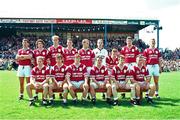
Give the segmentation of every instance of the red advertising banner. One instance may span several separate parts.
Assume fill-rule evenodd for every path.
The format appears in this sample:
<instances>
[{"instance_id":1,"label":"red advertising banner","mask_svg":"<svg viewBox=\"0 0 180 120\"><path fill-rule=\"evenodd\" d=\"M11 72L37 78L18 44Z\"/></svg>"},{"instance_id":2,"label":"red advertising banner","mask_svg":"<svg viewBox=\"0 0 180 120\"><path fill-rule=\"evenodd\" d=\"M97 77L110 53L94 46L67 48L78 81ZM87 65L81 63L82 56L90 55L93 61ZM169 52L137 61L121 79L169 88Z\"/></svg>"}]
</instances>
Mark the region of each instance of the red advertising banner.
<instances>
[{"instance_id":1,"label":"red advertising banner","mask_svg":"<svg viewBox=\"0 0 180 120\"><path fill-rule=\"evenodd\" d=\"M56 22L57 23L61 24L59 23L64 24L92 24L92 20L86 20L76 19L72 20L64 19L57 19Z\"/></svg>"}]
</instances>

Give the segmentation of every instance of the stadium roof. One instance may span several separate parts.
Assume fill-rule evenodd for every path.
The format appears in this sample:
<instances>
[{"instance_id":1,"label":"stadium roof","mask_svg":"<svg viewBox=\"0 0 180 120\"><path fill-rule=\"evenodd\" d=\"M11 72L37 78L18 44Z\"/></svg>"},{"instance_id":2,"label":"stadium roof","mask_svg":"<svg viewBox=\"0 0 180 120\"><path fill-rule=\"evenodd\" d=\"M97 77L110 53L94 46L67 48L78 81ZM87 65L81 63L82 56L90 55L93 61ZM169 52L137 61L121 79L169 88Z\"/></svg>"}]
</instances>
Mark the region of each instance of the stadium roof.
<instances>
[{"instance_id":1,"label":"stadium roof","mask_svg":"<svg viewBox=\"0 0 180 120\"><path fill-rule=\"evenodd\" d=\"M155 20L137 19L99 19L93 18L95 19L77 18L0 18L0 28L6 28L25 29L51 29L51 26L52 24L54 29L58 29L66 31L70 31L76 29L76 30L84 32L89 29L96 32L96 31L100 31L104 29L104 25L108 25L107 26L108 31L115 32L137 32L142 29L150 25L157 25L159 24L159 20Z\"/></svg>"}]
</instances>

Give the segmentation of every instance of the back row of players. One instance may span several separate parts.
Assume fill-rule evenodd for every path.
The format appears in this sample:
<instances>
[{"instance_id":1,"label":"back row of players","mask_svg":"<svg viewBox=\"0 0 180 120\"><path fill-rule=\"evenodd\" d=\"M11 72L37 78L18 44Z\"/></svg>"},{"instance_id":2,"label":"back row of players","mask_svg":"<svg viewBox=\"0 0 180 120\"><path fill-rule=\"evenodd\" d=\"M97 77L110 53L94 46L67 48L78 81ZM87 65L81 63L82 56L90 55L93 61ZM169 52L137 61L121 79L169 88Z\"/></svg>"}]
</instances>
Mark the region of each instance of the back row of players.
<instances>
[{"instance_id":1,"label":"back row of players","mask_svg":"<svg viewBox=\"0 0 180 120\"><path fill-rule=\"evenodd\" d=\"M155 39L151 39L149 48L145 49L143 53L140 53L137 47L132 44L132 37L127 37L126 41L127 45L123 47L121 51L119 51L116 49L112 49L111 54L109 56L107 50L103 48L103 40L98 38L97 43L97 48L92 51L89 47L89 39L82 39L82 49L78 50L75 48L73 48L73 40L68 38L67 43L67 47L65 48L59 45L59 36L54 35L52 38L53 45L47 49L44 48L45 43L42 39L38 39L36 42L37 49L33 50L29 49L29 39L22 39L22 49L19 49L16 58L19 64L17 76L19 77L20 83L20 95L19 99L23 99L24 85L24 79L26 78L27 83L28 83L26 88L30 99L30 105L34 105L34 98L32 94L32 89L43 89L43 104L47 105L48 101L47 99L49 95L50 104L53 104L53 89L59 88L63 88L63 104L67 104L67 95L69 90L75 104L77 101L77 97L74 91L75 88L79 88L83 89L82 102L84 102L86 98L88 91L90 91L92 104L96 103L95 89L100 88L107 88L107 93L106 98L108 103L112 103L111 98L113 94L113 104L116 105L118 104L117 88L126 89L131 89L131 104L140 104L140 89L149 89L146 94L147 96L147 101L153 103L152 98L155 91L155 96L159 98L158 91L159 86L158 84L159 74L161 71L161 58L159 50L155 46ZM155 84L150 84L150 80L153 75ZM31 71L32 64L35 66Z\"/></svg>"}]
</instances>

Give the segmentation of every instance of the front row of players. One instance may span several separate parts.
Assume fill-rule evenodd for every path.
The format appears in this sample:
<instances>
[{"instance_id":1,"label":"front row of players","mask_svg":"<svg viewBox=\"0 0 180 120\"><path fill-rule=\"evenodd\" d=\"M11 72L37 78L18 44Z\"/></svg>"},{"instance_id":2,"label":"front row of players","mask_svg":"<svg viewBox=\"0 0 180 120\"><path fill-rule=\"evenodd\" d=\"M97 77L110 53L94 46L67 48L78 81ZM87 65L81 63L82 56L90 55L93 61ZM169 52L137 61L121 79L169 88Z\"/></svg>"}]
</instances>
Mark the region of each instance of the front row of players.
<instances>
[{"instance_id":1,"label":"front row of players","mask_svg":"<svg viewBox=\"0 0 180 120\"><path fill-rule=\"evenodd\" d=\"M34 98L32 94L32 89L43 89L43 104L46 105L48 104L48 96L49 98L49 104L53 104L53 90L58 88L63 89L63 104L67 105L67 99L68 91L72 97L73 103L77 103L77 96L74 90L78 88L83 89L82 98L82 103L84 103L86 99L87 93L90 92L91 96L91 100L94 105L96 102L96 94L95 89L99 88L103 88L107 89L107 95L106 99L108 104L118 105L118 100L117 89L129 89L131 92L131 101L130 99L131 104L135 104L140 105L140 98L141 90L145 89L149 91L147 98L147 102L153 103L152 98L154 94L155 90L155 86L152 84L150 84L148 71L144 65L144 57L142 56L137 57L137 65L130 71L127 66L125 66L124 62L124 58L120 56L119 59L119 64L112 69L112 71L108 71L107 67L102 64L102 59L99 55L96 59L96 63L91 69L89 73L88 72L86 66L80 63L81 57L79 54L75 54L75 58L74 63L67 67L63 63L63 58L61 54L57 54L55 58L56 58L56 64L51 68L47 67L43 65L43 57L37 57L37 66L32 69L30 83L28 83L26 87L30 102L30 106L34 104L35 102ZM90 81L88 81L88 77L90 77ZM110 99L113 97L113 100Z\"/></svg>"}]
</instances>

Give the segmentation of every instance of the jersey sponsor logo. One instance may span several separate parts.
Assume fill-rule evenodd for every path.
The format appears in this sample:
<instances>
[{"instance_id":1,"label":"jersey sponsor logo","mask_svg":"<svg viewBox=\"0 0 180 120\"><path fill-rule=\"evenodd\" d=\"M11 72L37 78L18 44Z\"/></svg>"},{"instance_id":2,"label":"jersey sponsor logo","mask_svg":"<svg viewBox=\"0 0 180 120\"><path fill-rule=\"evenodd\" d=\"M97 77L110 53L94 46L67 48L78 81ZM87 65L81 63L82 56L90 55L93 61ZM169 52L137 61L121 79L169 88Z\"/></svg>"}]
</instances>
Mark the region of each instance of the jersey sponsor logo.
<instances>
[{"instance_id":1,"label":"jersey sponsor logo","mask_svg":"<svg viewBox=\"0 0 180 120\"><path fill-rule=\"evenodd\" d=\"M134 52L134 49L132 49L132 52Z\"/></svg>"},{"instance_id":2,"label":"jersey sponsor logo","mask_svg":"<svg viewBox=\"0 0 180 120\"><path fill-rule=\"evenodd\" d=\"M46 73L45 72L45 70L42 70L42 74Z\"/></svg>"}]
</instances>

